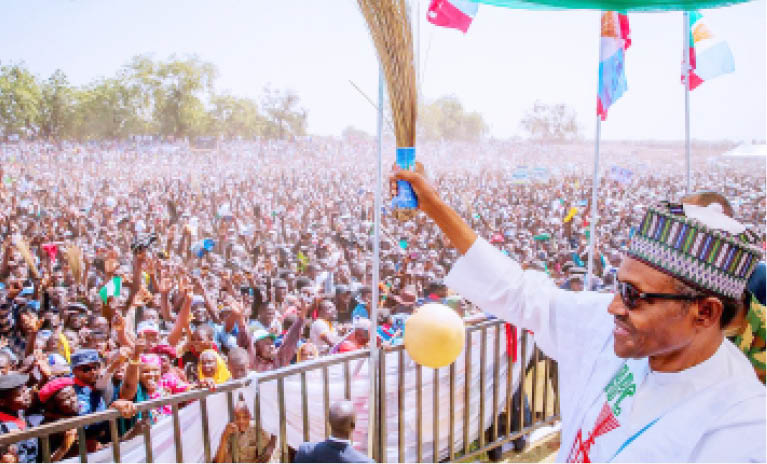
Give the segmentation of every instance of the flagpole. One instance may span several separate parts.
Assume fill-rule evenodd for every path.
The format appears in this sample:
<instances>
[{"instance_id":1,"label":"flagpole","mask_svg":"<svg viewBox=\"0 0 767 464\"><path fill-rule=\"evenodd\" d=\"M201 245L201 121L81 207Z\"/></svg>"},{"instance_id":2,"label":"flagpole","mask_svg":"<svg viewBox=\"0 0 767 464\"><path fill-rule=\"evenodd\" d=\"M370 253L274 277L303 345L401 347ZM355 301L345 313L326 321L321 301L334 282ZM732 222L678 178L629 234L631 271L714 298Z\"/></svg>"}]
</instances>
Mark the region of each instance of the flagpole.
<instances>
[{"instance_id":1,"label":"flagpole","mask_svg":"<svg viewBox=\"0 0 767 464\"><path fill-rule=\"evenodd\" d=\"M683 57L683 70L685 93L685 144L686 166L686 194L691 193L691 153L690 130L690 103L689 99L690 87L690 36L690 28L689 11L683 11L683 42L684 46Z\"/></svg>"},{"instance_id":2,"label":"flagpole","mask_svg":"<svg viewBox=\"0 0 767 464\"><path fill-rule=\"evenodd\" d=\"M592 191L590 213L589 240L589 244L586 285L584 286L584 290L591 290L591 285L593 278L593 270L594 248L596 236L597 206L597 194L599 183L599 159L601 127L600 115L597 113L596 120L595 153L594 158L594 166L592 182Z\"/></svg>"},{"instance_id":3,"label":"flagpole","mask_svg":"<svg viewBox=\"0 0 767 464\"><path fill-rule=\"evenodd\" d=\"M379 298L379 289L378 285L380 278L379 272L380 254L381 213L382 201L382 147L384 91L384 81L383 72L379 64L378 101L377 136L378 140L376 170L376 180L374 222L373 257L372 280L372 298L370 316L370 325L369 348L370 354L368 368L369 376L368 421L368 455L375 459L380 450L374 450L374 444L380 441L375 438L380 433L378 425L378 403L374 400L378 397L376 380L379 363L379 351L377 345L377 321Z\"/></svg>"}]
</instances>

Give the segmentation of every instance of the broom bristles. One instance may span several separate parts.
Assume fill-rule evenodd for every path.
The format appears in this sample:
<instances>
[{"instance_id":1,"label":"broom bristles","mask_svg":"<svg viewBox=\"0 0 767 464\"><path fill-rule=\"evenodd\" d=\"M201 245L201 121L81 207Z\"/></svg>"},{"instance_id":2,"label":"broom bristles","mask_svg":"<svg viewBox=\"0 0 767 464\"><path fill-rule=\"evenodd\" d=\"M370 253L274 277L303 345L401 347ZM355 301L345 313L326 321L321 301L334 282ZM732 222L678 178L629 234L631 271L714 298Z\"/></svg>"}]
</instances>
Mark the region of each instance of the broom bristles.
<instances>
[{"instance_id":1,"label":"broom bristles","mask_svg":"<svg viewBox=\"0 0 767 464\"><path fill-rule=\"evenodd\" d=\"M67 248L67 257L70 269L77 284L81 284L81 275L82 271L81 266L81 261L82 253L80 249L77 245L72 245Z\"/></svg>"},{"instance_id":2,"label":"broom bristles","mask_svg":"<svg viewBox=\"0 0 767 464\"><path fill-rule=\"evenodd\" d=\"M39 278L40 276L36 267L34 259L30 251L28 246L22 237L18 236L15 241L15 245L17 249L20 253L24 259L31 272L34 274L35 278Z\"/></svg>"},{"instance_id":3,"label":"broom bristles","mask_svg":"<svg viewBox=\"0 0 767 464\"><path fill-rule=\"evenodd\" d=\"M415 128L417 104L414 58L411 29L407 6L405 0L358 0L358 4L367 24L382 67L387 86L392 111L397 147L415 147Z\"/></svg>"}]
</instances>

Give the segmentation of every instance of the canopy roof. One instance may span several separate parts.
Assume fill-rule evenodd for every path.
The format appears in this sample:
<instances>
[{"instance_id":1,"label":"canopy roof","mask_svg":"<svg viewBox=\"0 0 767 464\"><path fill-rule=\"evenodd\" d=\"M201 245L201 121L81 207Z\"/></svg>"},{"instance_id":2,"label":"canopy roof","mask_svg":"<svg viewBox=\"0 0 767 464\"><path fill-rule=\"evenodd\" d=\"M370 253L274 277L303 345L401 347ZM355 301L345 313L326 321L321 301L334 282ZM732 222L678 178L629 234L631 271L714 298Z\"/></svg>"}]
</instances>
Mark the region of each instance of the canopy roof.
<instances>
[{"instance_id":1,"label":"canopy roof","mask_svg":"<svg viewBox=\"0 0 767 464\"><path fill-rule=\"evenodd\" d=\"M723 157L730 158L739 158L743 159L748 158L767 158L767 145L763 144L742 144L722 154Z\"/></svg>"},{"instance_id":2,"label":"canopy roof","mask_svg":"<svg viewBox=\"0 0 767 464\"><path fill-rule=\"evenodd\" d=\"M744 2L749 0L470 0L475 2L515 9L540 10L565 9L604 10L627 11L687 11L720 7Z\"/></svg>"}]
</instances>

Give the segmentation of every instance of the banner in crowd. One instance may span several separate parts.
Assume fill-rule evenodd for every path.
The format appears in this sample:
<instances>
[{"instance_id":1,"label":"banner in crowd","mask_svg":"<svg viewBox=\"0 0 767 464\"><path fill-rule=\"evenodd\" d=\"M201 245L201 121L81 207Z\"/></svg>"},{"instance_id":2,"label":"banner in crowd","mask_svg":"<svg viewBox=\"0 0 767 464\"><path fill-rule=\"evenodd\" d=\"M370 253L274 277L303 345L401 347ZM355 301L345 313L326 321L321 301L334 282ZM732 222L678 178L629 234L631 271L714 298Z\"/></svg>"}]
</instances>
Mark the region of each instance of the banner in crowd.
<instances>
[{"instance_id":1,"label":"banner in crowd","mask_svg":"<svg viewBox=\"0 0 767 464\"><path fill-rule=\"evenodd\" d=\"M544 167L535 167L532 171L532 179L536 181L546 182L551 178L551 174L548 168Z\"/></svg>"},{"instance_id":2,"label":"banner in crowd","mask_svg":"<svg viewBox=\"0 0 767 464\"><path fill-rule=\"evenodd\" d=\"M485 415L480 421L480 368L481 332L473 332L471 348L471 375L469 379L470 403L470 436L472 441L492 425L492 411L495 328L487 330L485 369ZM351 397L357 412L356 426L352 444L363 453L367 451L369 377L367 359L350 361ZM387 460L395 462L398 458L398 352L386 354L386 394L383 400L386 411ZM405 352L404 383L404 404L405 461L416 461L416 365ZM205 462L199 402L179 410L179 416L184 462ZM303 441L300 374L285 377L284 386L286 405L286 436L289 447L296 449ZM321 368L306 373L309 410L309 436L311 441L324 441L323 381ZM432 461L433 449L433 369L424 367L422 371L422 417L423 461ZM176 462L172 416L163 418L151 428L153 458L154 462ZM450 398L449 368L440 368L438 395L439 447L440 459L448 457L449 411ZM279 437L279 400L276 380L260 384L261 408L261 423L264 430ZM215 456L221 435L228 421L226 393L218 393L207 397L208 418L211 443L211 459ZM455 423L454 446L456 450L462 448L463 432L465 377L465 352L457 359L455 372L454 411ZM507 354L505 334L501 327L498 375L498 412L505 408ZM146 462L143 435L121 443L121 461L126 462ZM329 404L344 398L343 364L329 366ZM114 462L110 445L88 456L88 462L101 463ZM249 406L254 404L255 387L249 386L241 389ZM514 363L513 368L513 382L515 391L519 384L521 363ZM534 350L533 338L529 335L526 353L526 361L530 359ZM66 462L80 462L78 456ZM521 349L521 341L515 345Z\"/></svg>"},{"instance_id":3,"label":"banner in crowd","mask_svg":"<svg viewBox=\"0 0 767 464\"><path fill-rule=\"evenodd\" d=\"M512 173L512 183L524 183L529 181L530 175L529 170L527 166L518 166Z\"/></svg>"},{"instance_id":4,"label":"banner in crowd","mask_svg":"<svg viewBox=\"0 0 767 464\"><path fill-rule=\"evenodd\" d=\"M631 170L614 165L610 167L609 174L609 179L616 181L622 184L626 184L630 183L633 176L633 172Z\"/></svg>"}]
</instances>

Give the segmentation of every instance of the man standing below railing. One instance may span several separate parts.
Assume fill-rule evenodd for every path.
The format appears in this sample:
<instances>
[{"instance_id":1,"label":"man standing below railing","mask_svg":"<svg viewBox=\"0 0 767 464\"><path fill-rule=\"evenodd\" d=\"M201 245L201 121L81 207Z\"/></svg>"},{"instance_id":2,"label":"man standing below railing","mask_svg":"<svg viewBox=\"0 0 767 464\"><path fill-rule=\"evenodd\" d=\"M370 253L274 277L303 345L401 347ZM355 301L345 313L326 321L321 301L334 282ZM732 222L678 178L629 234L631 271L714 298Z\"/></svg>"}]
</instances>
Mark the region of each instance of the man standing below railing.
<instances>
[{"instance_id":1,"label":"man standing below railing","mask_svg":"<svg viewBox=\"0 0 767 464\"><path fill-rule=\"evenodd\" d=\"M375 462L366 455L354 449L350 441L355 427L356 417L353 403L347 400L343 400L334 403L330 406L328 420L331 430L330 436L327 440L317 443L305 443L301 444L296 454L294 462L299 463L325 462L332 463L359 462Z\"/></svg>"},{"instance_id":2,"label":"man standing below railing","mask_svg":"<svg viewBox=\"0 0 767 464\"><path fill-rule=\"evenodd\" d=\"M557 288L545 273L525 270L477 235L456 212L445 203L423 175L423 166L415 172L397 170L392 179L409 181L418 197L420 209L434 220L461 254L445 282L484 310L534 332L537 345L559 364L563 443L557 459L573 462L648 461L765 461L765 391L743 353L724 337L724 328L741 309L746 283L762 253L753 244L755 235L715 207L661 203L647 208L618 270L618 292L614 295L591 292L571 292Z\"/></svg>"}]
</instances>

